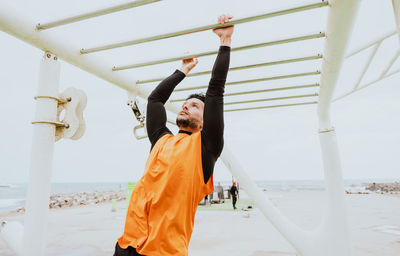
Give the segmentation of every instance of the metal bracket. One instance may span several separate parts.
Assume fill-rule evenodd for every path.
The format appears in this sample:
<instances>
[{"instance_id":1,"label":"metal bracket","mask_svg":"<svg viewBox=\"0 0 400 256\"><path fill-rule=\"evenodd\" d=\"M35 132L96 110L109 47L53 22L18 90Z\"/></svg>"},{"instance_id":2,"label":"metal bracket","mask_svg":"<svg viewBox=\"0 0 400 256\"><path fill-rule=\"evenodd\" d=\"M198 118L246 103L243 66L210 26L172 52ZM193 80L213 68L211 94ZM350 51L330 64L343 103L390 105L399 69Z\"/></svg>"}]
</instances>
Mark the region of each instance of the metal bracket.
<instances>
[{"instance_id":1,"label":"metal bracket","mask_svg":"<svg viewBox=\"0 0 400 256\"><path fill-rule=\"evenodd\" d=\"M147 134L145 126L145 115L144 111L141 111L140 105L141 105L136 96L137 95L128 92L128 100L127 104L132 110L135 116L135 117L140 124L134 127L133 130L134 135L136 139L140 140L148 137ZM138 131L140 131L141 129L145 130L141 136ZM144 109L144 106L142 106L142 109Z\"/></svg>"},{"instance_id":2,"label":"metal bracket","mask_svg":"<svg viewBox=\"0 0 400 256\"><path fill-rule=\"evenodd\" d=\"M35 100L43 98L52 99L58 101L58 104L64 104L70 102L72 100L71 97L69 97L65 99L63 99L51 96L34 96L34 98Z\"/></svg>"},{"instance_id":3,"label":"metal bracket","mask_svg":"<svg viewBox=\"0 0 400 256\"><path fill-rule=\"evenodd\" d=\"M331 128L324 129L320 129L319 132L320 133L326 133L330 132L335 131L335 127L331 127Z\"/></svg>"},{"instance_id":4,"label":"metal bracket","mask_svg":"<svg viewBox=\"0 0 400 256\"><path fill-rule=\"evenodd\" d=\"M67 103L71 101L71 98L69 97L65 99L60 98L51 96L39 95L34 97L35 100L42 99L50 99L54 100L58 102L58 105ZM64 122L51 121L47 121L41 120L43 121L33 121L30 123L35 124L49 124L54 125L57 127L65 128L69 128L70 126L69 124Z\"/></svg>"},{"instance_id":5,"label":"metal bracket","mask_svg":"<svg viewBox=\"0 0 400 256\"><path fill-rule=\"evenodd\" d=\"M63 122L47 121L33 121L32 124L51 124L56 126L57 127L69 128L69 124Z\"/></svg>"},{"instance_id":6,"label":"metal bracket","mask_svg":"<svg viewBox=\"0 0 400 256\"><path fill-rule=\"evenodd\" d=\"M130 106L136 118L140 123L142 125L144 125L145 120L145 116L143 115L142 114L137 104L137 99L133 100L129 100L127 104Z\"/></svg>"},{"instance_id":7,"label":"metal bracket","mask_svg":"<svg viewBox=\"0 0 400 256\"><path fill-rule=\"evenodd\" d=\"M83 118L83 111L86 106L87 99L85 94L83 91L73 88L67 88L64 92L59 94L59 97L52 96L40 95L34 97L35 100L42 99L51 99L57 101L57 121L45 120L33 121L32 124L46 124L55 125L56 127L55 139L57 141L62 138L67 138L71 139L76 140L83 136L85 129L85 122ZM63 120L60 120L61 111L65 111L65 116L64 114Z\"/></svg>"}]
</instances>

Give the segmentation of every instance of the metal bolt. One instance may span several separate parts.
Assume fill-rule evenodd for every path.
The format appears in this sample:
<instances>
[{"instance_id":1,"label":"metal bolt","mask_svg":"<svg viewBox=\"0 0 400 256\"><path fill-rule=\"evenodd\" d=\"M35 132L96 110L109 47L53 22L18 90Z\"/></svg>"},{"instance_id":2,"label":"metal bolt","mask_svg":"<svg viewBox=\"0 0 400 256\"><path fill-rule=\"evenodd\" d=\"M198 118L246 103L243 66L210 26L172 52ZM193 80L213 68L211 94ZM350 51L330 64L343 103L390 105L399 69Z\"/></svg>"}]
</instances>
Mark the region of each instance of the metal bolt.
<instances>
[{"instance_id":1,"label":"metal bolt","mask_svg":"<svg viewBox=\"0 0 400 256\"><path fill-rule=\"evenodd\" d=\"M54 58L54 60L57 60L58 59L56 55Z\"/></svg>"},{"instance_id":2,"label":"metal bolt","mask_svg":"<svg viewBox=\"0 0 400 256\"><path fill-rule=\"evenodd\" d=\"M69 124L65 124L65 128L69 129L68 128L71 126Z\"/></svg>"},{"instance_id":3,"label":"metal bolt","mask_svg":"<svg viewBox=\"0 0 400 256\"><path fill-rule=\"evenodd\" d=\"M49 53L46 54L47 58L51 58L51 54Z\"/></svg>"}]
</instances>

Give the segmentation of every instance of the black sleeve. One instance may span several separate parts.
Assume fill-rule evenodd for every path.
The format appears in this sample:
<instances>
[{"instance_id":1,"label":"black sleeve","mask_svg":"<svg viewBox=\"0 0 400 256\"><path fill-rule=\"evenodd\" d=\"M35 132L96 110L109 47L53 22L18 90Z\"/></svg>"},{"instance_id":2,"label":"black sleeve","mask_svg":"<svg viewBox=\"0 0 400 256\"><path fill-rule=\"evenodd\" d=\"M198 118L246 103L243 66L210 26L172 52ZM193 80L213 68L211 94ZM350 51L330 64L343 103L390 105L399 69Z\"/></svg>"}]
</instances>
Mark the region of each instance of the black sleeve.
<instances>
[{"instance_id":1,"label":"black sleeve","mask_svg":"<svg viewBox=\"0 0 400 256\"><path fill-rule=\"evenodd\" d=\"M202 158L204 182L207 183L213 172L214 166L223 149L223 134L224 130L223 107L223 96L227 74L228 73L230 58L230 47L226 46L221 46L212 71L212 75L206 95L205 102L203 120L203 128L201 136L202 142Z\"/></svg>"},{"instance_id":2,"label":"black sleeve","mask_svg":"<svg viewBox=\"0 0 400 256\"><path fill-rule=\"evenodd\" d=\"M151 143L151 149L155 145L159 138L166 134L173 134L166 126L167 118L166 111L164 107L165 102L167 101L176 86L185 78L185 74L177 69L174 73L162 81L152 92L148 98L147 110L146 117L146 122L147 132L149 139Z\"/></svg>"}]
</instances>

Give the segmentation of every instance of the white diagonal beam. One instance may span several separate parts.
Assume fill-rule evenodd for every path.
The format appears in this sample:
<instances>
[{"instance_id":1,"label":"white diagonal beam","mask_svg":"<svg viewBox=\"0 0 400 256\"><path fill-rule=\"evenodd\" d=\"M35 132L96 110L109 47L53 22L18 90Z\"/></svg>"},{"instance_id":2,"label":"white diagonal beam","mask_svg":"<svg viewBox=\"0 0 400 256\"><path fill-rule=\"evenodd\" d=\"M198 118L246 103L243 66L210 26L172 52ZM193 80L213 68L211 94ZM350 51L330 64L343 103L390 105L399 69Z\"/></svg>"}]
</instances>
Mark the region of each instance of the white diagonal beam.
<instances>
[{"instance_id":1,"label":"white diagonal beam","mask_svg":"<svg viewBox=\"0 0 400 256\"><path fill-rule=\"evenodd\" d=\"M354 84L353 90L357 89L369 67L381 44L381 41L374 46L374 48L370 54L369 58L365 65L359 78L355 85Z\"/></svg>"},{"instance_id":2,"label":"white diagonal beam","mask_svg":"<svg viewBox=\"0 0 400 256\"><path fill-rule=\"evenodd\" d=\"M0 30L5 32L35 47L44 51L49 51L68 63L96 76L121 88L134 93L140 97L147 98L151 92L151 88L142 88L138 89L136 86L136 82L127 76L121 73L117 73L112 71L109 66L104 64L102 59L101 59L96 56L84 56L79 53L79 48L67 43L61 38L52 35L48 33L43 33L36 30L32 24L36 24L33 19L28 17L27 13L21 12L8 5L6 1L0 1ZM168 103L166 105L168 110L178 112L178 107Z\"/></svg>"},{"instance_id":3,"label":"white diagonal beam","mask_svg":"<svg viewBox=\"0 0 400 256\"><path fill-rule=\"evenodd\" d=\"M39 23L36 27L37 30L43 30L55 27L73 23L87 19L96 17L128 9L148 4L161 1L162 0L140 0L138 1L134 1L118 5L105 8L87 13L82 14L70 17L55 21L41 24Z\"/></svg>"},{"instance_id":4,"label":"white diagonal beam","mask_svg":"<svg viewBox=\"0 0 400 256\"><path fill-rule=\"evenodd\" d=\"M376 39L371 41L359 48L355 50L354 50L346 55L346 58L352 57L354 55L358 54L358 53L363 51L374 45L383 41L387 39L396 34L397 34L397 31L393 31L391 32L386 34Z\"/></svg>"}]
</instances>

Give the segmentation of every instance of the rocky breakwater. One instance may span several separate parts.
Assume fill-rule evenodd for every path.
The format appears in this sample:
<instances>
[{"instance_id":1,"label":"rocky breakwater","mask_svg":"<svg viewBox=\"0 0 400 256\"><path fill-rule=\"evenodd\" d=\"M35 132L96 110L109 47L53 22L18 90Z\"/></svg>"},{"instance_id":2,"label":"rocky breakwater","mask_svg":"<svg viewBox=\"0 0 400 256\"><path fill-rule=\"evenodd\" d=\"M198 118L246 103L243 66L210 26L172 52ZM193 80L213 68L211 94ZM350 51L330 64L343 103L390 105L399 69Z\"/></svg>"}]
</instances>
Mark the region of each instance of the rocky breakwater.
<instances>
[{"instance_id":1,"label":"rocky breakwater","mask_svg":"<svg viewBox=\"0 0 400 256\"><path fill-rule=\"evenodd\" d=\"M126 196L126 190L118 190L120 191L88 192L83 192L67 194L55 194L50 196L49 204L49 208L64 208L69 207L90 205L94 205L102 203L110 202L114 199L117 201L125 200ZM25 212L25 208L18 208L15 212L21 213Z\"/></svg>"},{"instance_id":2,"label":"rocky breakwater","mask_svg":"<svg viewBox=\"0 0 400 256\"><path fill-rule=\"evenodd\" d=\"M395 182L393 183L374 183L366 184L366 190L379 193L386 193L395 194L400 193L400 182Z\"/></svg>"}]
</instances>

